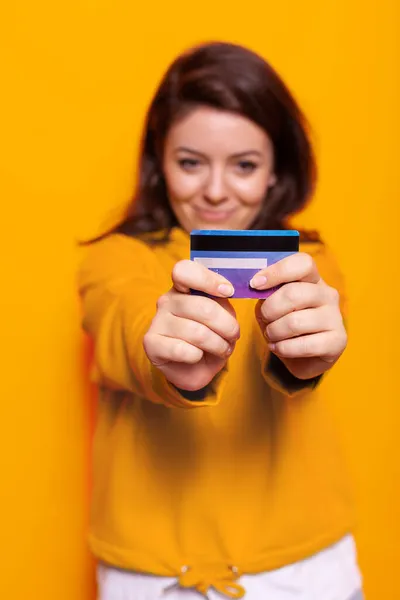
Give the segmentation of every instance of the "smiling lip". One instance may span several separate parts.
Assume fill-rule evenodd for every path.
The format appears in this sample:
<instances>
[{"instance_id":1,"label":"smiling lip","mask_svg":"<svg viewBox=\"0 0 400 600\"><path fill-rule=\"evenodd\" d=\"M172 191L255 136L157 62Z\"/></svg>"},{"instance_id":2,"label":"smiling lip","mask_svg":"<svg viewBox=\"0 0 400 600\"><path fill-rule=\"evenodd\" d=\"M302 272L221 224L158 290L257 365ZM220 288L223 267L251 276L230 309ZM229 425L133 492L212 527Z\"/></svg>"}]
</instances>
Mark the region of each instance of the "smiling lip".
<instances>
[{"instance_id":1,"label":"smiling lip","mask_svg":"<svg viewBox=\"0 0 400 600\"><path fill-rule=\"evenodd\" d=\"M225 221L233 214L234 210L218 210L202 209L194 206L195 213L196 212L200 218L206 222L215 223L219 223Z\"/></svg>"}]
</instances>

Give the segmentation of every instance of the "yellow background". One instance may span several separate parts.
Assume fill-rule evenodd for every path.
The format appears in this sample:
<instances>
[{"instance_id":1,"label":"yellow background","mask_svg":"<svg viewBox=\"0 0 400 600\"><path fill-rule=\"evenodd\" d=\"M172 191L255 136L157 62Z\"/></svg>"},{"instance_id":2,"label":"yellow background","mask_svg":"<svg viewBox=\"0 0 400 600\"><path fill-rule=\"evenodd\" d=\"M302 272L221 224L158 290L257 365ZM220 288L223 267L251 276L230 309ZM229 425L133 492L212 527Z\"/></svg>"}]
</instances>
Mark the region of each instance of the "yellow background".
<instances>
[{"instance_id":1,"label":"yellow background","mask_svg":"<svg viewBox=\"0 0 400 600\"><path fill-rule=\"evenodd\" d=\"M213 38L239 41L262 53L279 69L302 103L314 126L321 176L316 202L300 221L319 230L337 253L347 277L351 313L349 350L324 386L336 414L354 482L359 520L357 535L368 600L399 600L400 594L398 567L400 556L400 487L398 349L398 252L394 237L399 227L398 141L399 137L399 48L396 41L400 15L395 0L293 0L288 2L184 1L137 3L133 0L75 0L57 2L21 0L2 7L0 40L1 48L1 276L0 597L9 600L89 600L93 591L92 571L84 536L87 519L88 458L91 413L88 387L85 381L84 345L79 328L79 308L75 293L76 238L97 232L101 224L130 197L138 137L144 112L159 77L175 54L192 43Z\"/></svg>"}]
</instances>

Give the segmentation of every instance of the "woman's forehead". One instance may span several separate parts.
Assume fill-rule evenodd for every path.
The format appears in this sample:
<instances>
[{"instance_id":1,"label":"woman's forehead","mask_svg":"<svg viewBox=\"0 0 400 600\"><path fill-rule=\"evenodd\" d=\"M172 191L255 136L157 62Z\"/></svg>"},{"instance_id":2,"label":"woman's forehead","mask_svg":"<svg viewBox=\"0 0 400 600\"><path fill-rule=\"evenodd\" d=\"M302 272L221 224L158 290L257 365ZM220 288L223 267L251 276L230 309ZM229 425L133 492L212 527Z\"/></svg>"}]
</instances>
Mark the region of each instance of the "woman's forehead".
<instances>
[{"instance_id":1,"label":"woman's forehead","mask_svg":"<svg viewBox=\"0 0 400 600\"><path fill-rule=\"evenodd\" d=\"M271 146L270 140L264 130L256 124L242 115L207 107L198 107L184 117L173 124L167 136L167 144L174 149L184 148L207 154L241 154L247 152L255 152L264 153L269 151Z\"/></svg>"}]
</instances>

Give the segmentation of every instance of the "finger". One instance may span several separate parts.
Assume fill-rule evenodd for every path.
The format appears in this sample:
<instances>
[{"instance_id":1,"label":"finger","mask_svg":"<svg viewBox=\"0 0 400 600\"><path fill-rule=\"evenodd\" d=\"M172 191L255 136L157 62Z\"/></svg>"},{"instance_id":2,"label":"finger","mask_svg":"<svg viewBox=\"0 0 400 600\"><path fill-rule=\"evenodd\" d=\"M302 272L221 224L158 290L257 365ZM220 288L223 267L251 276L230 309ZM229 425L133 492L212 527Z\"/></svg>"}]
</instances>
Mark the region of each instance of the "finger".
<instances>
[{"instance_id":1,"label":"finger","mask_svg":"<svg viewBox=\"0 0 400 600\"><path fill-rule=\"evenodd\" d=\"M268 325L265 330L265 335L270 342L275 342L300 336L305 335L332 330L340 324L340 313L332 307L327 306L317 308L307 309L290 313Z\"/></svg>"},{"instance_id":2,"label":"finger","mask_svg":"<svg viewBox=\"0 0 400 600\"><path fill-rule=\"evenodd\" d=\"M199 348L192 345L183 340L165 336L158 334L147 333L144 338L143 344L146 353L153 366L160 367L171 362L190 364L196 364L203 358L203 351Z\"/></svg>"},{"instance_id":3,"label":"finger","mask_svg":"<svg viewBox=\"0 0 400 600\"><path fill-rule=\"evenodd\" d=\"M329 362L330 358L335 359L343 350L346 344L346 335L344 331L339 331L335 330L297 337L292 339L287 339L269 344L270 351L283 358L299 358L322 357Z\"/></svg>"},{"instance_id":4,"label":"finger","mask_svg":"<svg viewBox=\"0 0 400 600\"><path fill-rule=\"evenodd\" d=\"M305 282L297 282L284 285L267 299L260 303L260 317L267 323L277 320L285 315L295 311L303 310L309 308L315 308L326 305L333 305L338 306L339 300L339 296L336 291L325 284L317 285Z\"/></svg>"},{"instance_id":5,"label":"finger","mask_svg":"<svg viewBox=\"0 0 400 600\"><path fill-rule=\"evenodd\" d=\"M208 353L221 358L228 358L234 349L234 344L229 342L203 324L195 321L175 316L171 314L163 322L163 329L159 332L163 335L182 340Z\"/></svg>"},{"instance_id":6,"label":"finger","mask_svg":"<svg viewBox=\"0 0 400 600\"><path fill-rule=\"evenodd\" d=\"M236 318L235 312L228 300L221 299L217 300L198 296L191 296L177 293L173 298L169 308L172 314L179 317L200 323L207 327L226 340L233 342L239 338L240 334L240 329Z\"/></svg>"},{"instance_id":7,"label":"finger","mask_svg":"<svg viewBox=\"0 0 400 600\"><path fill-rule=\"evenodd\" d=\"M160 367L169 382L181 389L191 391L199 390L207 386L220 371L223 367L226 361L217 357L211 355L207 355L206 359L194 365L187 365L183 363L172 362Z\"/></svg>"},{"instance_id":8,"label":"finger","mask_svg":"<svg viewBox=\"0 0 400 600\"><path fill-rule=\"evenodd\" d=\"M267 268L260 271L254 276L250 282L252 288L262 290L267 289L290 282L301 281L317 284L321 279L316 265L311 256L305 253L296 253L277 262Z\"/></svg>"},{"instance_id":9,"label":"finger","mask_svg":"<svg viewBox=\"0 0 400 600\"><path fill-rule=\"evenodd\" d=\"M220 297L229 297L233 295L234 289L232 285L227 279L196 262L188 260L184 260L177 263L174 267L172 273L173 284L176 290L182 293L188 293L191 289L206 293L213 296Z\"/></svg>"}]
</instances>

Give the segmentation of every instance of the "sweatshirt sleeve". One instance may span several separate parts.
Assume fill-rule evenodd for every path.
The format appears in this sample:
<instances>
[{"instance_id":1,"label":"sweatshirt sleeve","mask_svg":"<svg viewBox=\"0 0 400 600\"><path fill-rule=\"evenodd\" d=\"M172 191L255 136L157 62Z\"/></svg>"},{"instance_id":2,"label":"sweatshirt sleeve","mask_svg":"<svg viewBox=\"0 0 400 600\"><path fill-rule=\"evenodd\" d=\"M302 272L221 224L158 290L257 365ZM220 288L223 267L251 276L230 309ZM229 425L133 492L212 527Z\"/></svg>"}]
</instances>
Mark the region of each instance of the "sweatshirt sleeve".
<instances>
[{"instance_id":1,"label":"sweatshirt sleeve","mask_svg":"<svg viewBox=\"0 0 400 600\"><path fill-rule=\"evenodd\" d=\"M167 380L161 371L151 364L143 348L143 339L155 315L157 299L171 287L170 275L159 261L155 253L144 243L136 239L121 235L112 235L90 246L86 255L82 261L78 273L78 288L82 306L82 328L92 338L94 345L94 364L92 370L92 378L97 385L117 390L126 390L143 397L153 402L171 407L189 408L216 404L218 400L217 390L210 386L201 402L193 402L182 393Z\"/></svg>"},{"instance_id":2,"label":"sweatshirt sleeve","mask_svg":"<svg viewBox=\"0 0 400 600\"><path fill-rule=\"evenodd\" d=\"M269 351L268 346L258 326L258 345L260 353L262 373L265 380L272 388L288 396L296 396L316 388L323 377L322 375L309 380L305 380L299 379L292 375L281 360L275 355ZM347 299L345 293L345 285L343 275L332 253L326 245L322 243L307 243L302 246L301 251L308 253L313 257L316 263L320 274L323 280L338 291L340 296L340 307L345 324L347 317Z\"/></svg>"}]
</instances>

